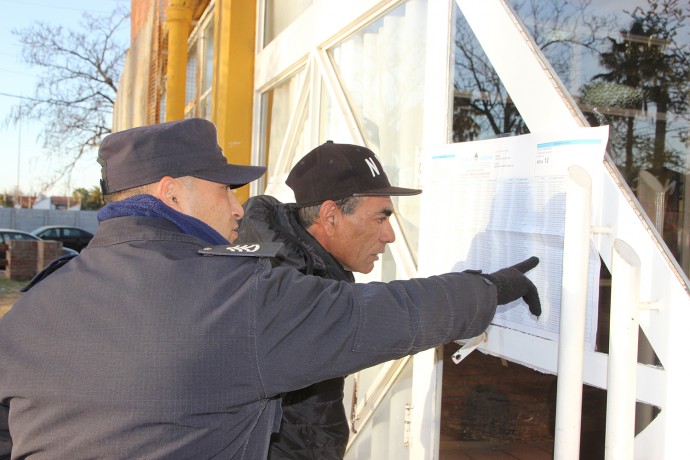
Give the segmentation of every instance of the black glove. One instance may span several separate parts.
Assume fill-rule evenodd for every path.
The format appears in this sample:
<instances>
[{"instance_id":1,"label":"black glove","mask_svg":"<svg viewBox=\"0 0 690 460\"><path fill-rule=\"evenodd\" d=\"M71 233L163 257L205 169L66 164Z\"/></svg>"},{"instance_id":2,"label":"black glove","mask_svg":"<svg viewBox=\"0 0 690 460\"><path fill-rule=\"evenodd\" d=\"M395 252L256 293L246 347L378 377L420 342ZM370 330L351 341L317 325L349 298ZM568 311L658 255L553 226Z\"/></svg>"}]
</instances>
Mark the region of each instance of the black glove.
<instances>
[{"instance_id":1,"label":"black glove","mask_svg":"<svg viewBox=\"0 0 690 460\"><path fill-rule=\"evenodd\" d=\"M523 274L539 265L539 260L537 257L532 256L528 259L513 266L502 269L490 274L480 274L493 283L497 289L497 303L500 305L509 303L520 298L522 298L527 304L531 313L538 317L541 315L541 305L538 292L536 286Z\"/></svg>"}]
</instances>

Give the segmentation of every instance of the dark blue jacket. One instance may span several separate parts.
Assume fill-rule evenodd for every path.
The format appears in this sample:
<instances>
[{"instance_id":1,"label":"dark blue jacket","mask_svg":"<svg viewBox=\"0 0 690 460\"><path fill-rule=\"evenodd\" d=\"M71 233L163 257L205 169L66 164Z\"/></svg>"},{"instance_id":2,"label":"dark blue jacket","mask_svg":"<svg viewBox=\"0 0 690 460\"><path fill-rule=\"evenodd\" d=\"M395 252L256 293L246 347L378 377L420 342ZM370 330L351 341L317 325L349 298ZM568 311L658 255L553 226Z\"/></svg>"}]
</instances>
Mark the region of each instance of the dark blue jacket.
<instances>
[{"instance_id":1,"label":"dark blue jacket","mask_svg":"<svg viewBox=\"0 0 690 460\"><path fill-rule=\"evenodd\" d=\"M336 377L299 390L283 394L281 398L282 416L279 432L271 437L268 460L341 460L344 456L350 433L345 409L343 403L344 377ZM244 204L245 214L239 225L239 241L280 242L282 246L277 255L271 259L274 267L293 267L302 273L340 281L355 282L353 274L347 270L313 238L299 222L294 204L284 204L268 194L252 197Z\"/></svg>"},{"instance_id":2,"label":"dark blue jacket","mask_svg":"<svg viewBox=\"0 0 690 460\"><path fill-rule=\"evenodd\" d=\"M26 457L38 459L73 458L219 458L266 459L270 434L276 429L280 416L278 395L457 339L475 336L486 329L496 309L496 289L476 274L456 273L423 279L367 284L339 282L300 274L297 270L271 267L270 260L250 257L199 255L206 243L182 233L168 220L140 217L120 217L103 222L87 249L26 293L0 321L0 456Z\"/></svg>"}]
</instances>

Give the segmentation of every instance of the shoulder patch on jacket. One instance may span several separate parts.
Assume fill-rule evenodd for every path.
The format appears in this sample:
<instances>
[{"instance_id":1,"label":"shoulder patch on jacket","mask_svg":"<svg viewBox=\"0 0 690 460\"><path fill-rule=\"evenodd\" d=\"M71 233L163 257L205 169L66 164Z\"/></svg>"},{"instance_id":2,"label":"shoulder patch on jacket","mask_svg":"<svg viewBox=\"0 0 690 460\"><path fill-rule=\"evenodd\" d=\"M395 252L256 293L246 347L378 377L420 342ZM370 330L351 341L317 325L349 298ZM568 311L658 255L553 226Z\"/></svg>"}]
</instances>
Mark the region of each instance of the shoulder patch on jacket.
<instances>
[{"instance_id":1,"label":"shoulder patch on jacket","mask_svg":"<svg viewBox=\"0 0 690 460\"><path fill-rule=\"evenodd\" d=\"M231 256L258 257L274 257L282 246L283 243L267 242L265 243L258 243L234 245L217 245L204 247L197 252L200 254L210 256L218 256L216 255Z\"/></svg>"}]
</instances>

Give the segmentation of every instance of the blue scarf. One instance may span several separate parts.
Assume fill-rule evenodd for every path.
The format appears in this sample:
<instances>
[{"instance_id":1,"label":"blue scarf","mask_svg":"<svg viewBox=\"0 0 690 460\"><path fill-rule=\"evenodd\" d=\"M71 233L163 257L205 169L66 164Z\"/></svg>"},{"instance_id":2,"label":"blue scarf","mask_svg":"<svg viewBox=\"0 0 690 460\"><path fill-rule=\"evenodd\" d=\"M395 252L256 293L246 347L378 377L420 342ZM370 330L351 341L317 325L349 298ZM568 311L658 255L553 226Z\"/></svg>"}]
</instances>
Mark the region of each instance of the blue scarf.
<instances>
[{"instance_id":1,"label":"blue scarf","mask_svg":"<svg viewBox=\"0 0 690 460\"><path fill-rule=\"evenodd\" d=\"M184 233L198 238L210 244L228 244L229 242L215 230L205 223L200 220L188 215L178 212L164 204L162 201L150 195L145 194L141 194L120 201L109 203L98 211L97 218L99 222L114 218L128 216L137 216L159 218L165 219L173 223Z\"/></svg>"}]
</instances>

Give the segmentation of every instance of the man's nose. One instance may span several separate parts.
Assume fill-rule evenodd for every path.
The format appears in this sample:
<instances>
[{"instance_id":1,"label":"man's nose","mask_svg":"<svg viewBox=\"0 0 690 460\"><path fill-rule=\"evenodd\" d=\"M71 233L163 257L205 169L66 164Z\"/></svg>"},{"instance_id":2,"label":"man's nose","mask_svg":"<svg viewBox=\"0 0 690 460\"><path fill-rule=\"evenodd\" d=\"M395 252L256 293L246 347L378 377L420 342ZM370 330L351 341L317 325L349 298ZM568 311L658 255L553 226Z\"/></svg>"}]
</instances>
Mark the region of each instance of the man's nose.
<instances>
[{"instance_id":1,"label":"man's nose","mask_svg":"<svg viewBox=\"0 0 690 460\"><path fill-rule=\"evenodd\" d=\"M231 211L232 215L235 220L239 220L243 217L244 213L244 210L239 201L235 199L233 203L231 203Z\"/></svg>"},{"instance_id":2,"label":"man's nose","mask_svg":"<svg viewBox=\"0 0 690 460\"><path fill-rule=\"evenodd\" d=\"M385 243L393 243L395 240L395 233L389 219L387 219L384 224L381 234L381 241Z\"/></svg>"}]
</instances>

